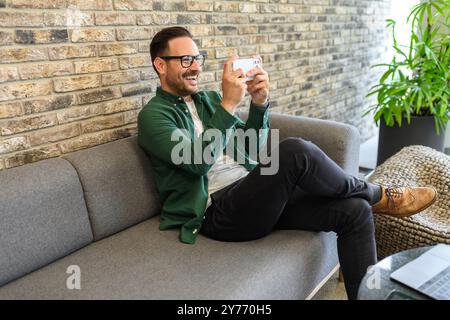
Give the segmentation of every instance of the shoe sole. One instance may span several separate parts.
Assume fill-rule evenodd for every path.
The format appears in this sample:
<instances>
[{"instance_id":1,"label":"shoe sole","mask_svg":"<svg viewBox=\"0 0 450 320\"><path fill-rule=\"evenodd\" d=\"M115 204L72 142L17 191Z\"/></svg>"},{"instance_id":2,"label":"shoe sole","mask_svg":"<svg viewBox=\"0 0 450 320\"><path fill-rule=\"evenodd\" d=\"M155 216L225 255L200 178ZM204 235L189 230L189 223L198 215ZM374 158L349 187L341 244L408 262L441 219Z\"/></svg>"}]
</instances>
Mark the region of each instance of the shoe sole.
<instances>
[{"instance_id":1,"label":"shoe sole","mask_svg":"<svg viewBox=\"0 0 450 320\"><path fill-rule=\"evenodd\" d=\"M408 217L416 214L421 212L425 210L435 203L438 197L438 194L436 190L435 191L435 195L433 199L426 205L423 207L419 209L414 212L409 213L405 214L398 214L382 213L374 212L374 214L386 215L388 216L400 218Z\"/></svg>"}]
</instances>

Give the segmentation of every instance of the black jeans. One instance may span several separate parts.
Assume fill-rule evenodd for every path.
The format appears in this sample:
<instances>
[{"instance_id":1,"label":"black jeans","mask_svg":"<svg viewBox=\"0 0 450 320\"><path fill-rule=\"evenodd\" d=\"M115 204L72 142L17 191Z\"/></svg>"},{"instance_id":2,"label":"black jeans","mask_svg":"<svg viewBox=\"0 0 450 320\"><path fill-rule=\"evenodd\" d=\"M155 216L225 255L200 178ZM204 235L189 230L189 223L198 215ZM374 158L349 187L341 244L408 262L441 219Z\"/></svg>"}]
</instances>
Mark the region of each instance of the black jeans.
<instances>
[{"instance_id":1,"label":"black jeans","mask_svg":"<svg viewBox=\"0 0 450 320\"><path fill-rule=\"evenodd\" d=\"M260 170L264 165L259 165L246 176L212 195L212 204L206 211L201 233L208 237L223 241L244 241L257 239L265 236L275 229L294 229L312 231L334 231L337 235L337 249L346 289L349 299L356 299L359 285L369 266L376 263L376 251L373 220L371 206L377 186L369 184L364 181L346 173L320 149L312 143L298 138L288 138L280 143L275 152L279 152L279 171L273 175L261 175Z\"/></svg>"}]
</instances>

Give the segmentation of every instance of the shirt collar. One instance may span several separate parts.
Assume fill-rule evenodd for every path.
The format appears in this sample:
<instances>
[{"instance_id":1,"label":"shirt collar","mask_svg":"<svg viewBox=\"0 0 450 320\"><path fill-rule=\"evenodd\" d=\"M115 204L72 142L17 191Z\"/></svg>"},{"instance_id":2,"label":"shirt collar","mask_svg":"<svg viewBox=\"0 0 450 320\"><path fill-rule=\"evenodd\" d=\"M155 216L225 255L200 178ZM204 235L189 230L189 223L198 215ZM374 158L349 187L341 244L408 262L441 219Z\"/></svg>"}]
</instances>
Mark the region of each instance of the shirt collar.
<instances>
[{"instance_id":1,"label":"shirt collar","mask_svg":"<svg viewBox=\"0 0 450 320\"><path fill-rule=\"evenodd\" d=\"M162 89L160 85L159 87L158 85L156 95L172 103L178 103L183 102L184 104L184 101L183 97L170 93ZM200 98L198 94L199 93L195 93L191 95L195 103L196 102L200 99Z\"/></svg>"}]
</instances>

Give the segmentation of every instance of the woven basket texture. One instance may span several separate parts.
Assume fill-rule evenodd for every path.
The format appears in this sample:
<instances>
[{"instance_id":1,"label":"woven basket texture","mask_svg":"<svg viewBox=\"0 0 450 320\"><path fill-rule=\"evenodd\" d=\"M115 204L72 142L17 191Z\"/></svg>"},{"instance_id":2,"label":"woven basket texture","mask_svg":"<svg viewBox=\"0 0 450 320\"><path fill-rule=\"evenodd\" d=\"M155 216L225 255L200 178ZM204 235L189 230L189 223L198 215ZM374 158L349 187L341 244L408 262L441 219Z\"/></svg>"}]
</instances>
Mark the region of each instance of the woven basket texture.
<instances>
[{"instance_id":1,"label":"woven basket texture","mask_svg":"<svg viewBox=\"0 0 450 320\"><path fill-rule=\"evenodd\" d=\"M413 248L443 243L450 244L450 156L425 146L414 145L406 147L377 167L372 175L368 178L369 182L390 186L432 186L438 191L438 200L431 206L418 214L404 218L398 218L382 215L374 215L378 258L380 259L401 251Z\"/></svg>"}]
</instances>

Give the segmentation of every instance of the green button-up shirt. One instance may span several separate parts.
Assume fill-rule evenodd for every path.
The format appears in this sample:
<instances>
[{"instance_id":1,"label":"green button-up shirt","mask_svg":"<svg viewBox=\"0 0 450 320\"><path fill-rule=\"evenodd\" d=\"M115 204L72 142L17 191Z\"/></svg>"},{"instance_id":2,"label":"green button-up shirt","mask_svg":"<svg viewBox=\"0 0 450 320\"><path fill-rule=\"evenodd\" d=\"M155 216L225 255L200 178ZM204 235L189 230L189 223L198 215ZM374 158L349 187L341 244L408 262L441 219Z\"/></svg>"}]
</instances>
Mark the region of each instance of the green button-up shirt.
<instances>
[{"instance_id":1,"label":"green button-up shirt","mask_svg":"<svg viewBox=\"0 0 450 320\"><path fill-rule=\"evenodd\" d=\"M202 91L192 95L199 116L204 125L205 132L196 138L194 124L186 104L183 98L164 91L159 87L156 94L140 112L138 116L138 142L149 157L152 165L156 186L160 195L162 206L160 221L160 230L172 228L181 226L180 240L185 243L194 244L201 227L208 197L208 181L207 174L212 165L203 159L197 159L184 163L174 163L172 151L176 148L190 151L193 155L195 146L201 145L203 150L212 142L202 138L208 129L217 129L220 133L224 142L224 148L219 151L223 153L230 137L226 134L229 129L234 130L239 128L245 131L251 128L257 130L259 134L258 149L266 142L269 125L268 120L268 106L264 108L251 105L248 119L245 123L239 118L226 111L221 105L221 96L215 91ZM250 172L258 163L248 155L248 146L234 142L234 150L233 155L235 159L238 153L245 156L245 166ZM217 148L212 148L211 156L216 157ZM174 142L172 136L178 137Z\"/></svg>"}]
</instances>

